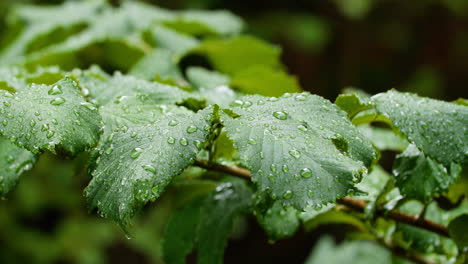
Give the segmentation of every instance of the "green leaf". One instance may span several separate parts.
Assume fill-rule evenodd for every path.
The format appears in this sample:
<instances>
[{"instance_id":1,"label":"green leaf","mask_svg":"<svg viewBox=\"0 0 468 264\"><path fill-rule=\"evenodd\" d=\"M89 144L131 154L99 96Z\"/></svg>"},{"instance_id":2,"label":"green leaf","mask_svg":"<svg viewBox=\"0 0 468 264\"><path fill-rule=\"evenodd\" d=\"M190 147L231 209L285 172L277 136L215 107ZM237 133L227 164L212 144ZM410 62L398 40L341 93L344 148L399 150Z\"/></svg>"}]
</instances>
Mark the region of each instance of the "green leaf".
<instances>
[{"instance_id":1,"label":"green leaf","mask_svg":"<svg viewBox=\"0 0 468 264\"><path fill-rule=\"evenodd\" d=\"M321 239L316 247L305 263L308 264L320 264L324 263L331 264L352 263L361 264L372 264L376 263L385 264L392 264L392 257L390 252L384 248L370 241L356 241L348 242L338 245L334 245L333 241L330 237L326 237Z\"/></svg>"},{"instance_id":2,"label":"green leaf","mask_svg":"<svg viewBox=\"0 0 468 264\"><path fill-rule=\"evenodd\" d=\"M369 126L365 125L362 125L358 127L361 133L365 135L380 151L390 150L402 152L408 147L408 142L400 136L396 134L391 130L382 128Z\"/></svg>"},{"instance_id":3,"label":"green leaf","mask_svg":"<svg viewBox=\"0 0 468 264\"><path fill-rule=\"evenodd\" d=\"M468 214L463 214L451 221L448 227L450 236L455 242L459 248L462 252L467 252L468 250Z\"/></svg>"},{"instance_id":4,"label":"green leaf","mask_svg":"<svg viewBox=\"0 0 468 264\"><path fill-rule=\"evenodd\" d=\"M411 248L421 252L441 252L442 242L443 238L437 234L426 230L405 224L397 223L396 233L393 235L397 237L401 235L402 240L407 243ZM423 205L416 201L409 201L397 209L400 211L414 215L419 215L423 209ZM425 218L433 221L437 223L444 224L442 221L442 215L441 210L437 207L435 203L431 203L427 208Z\"/></svg>"},{"instance_id":5,"label":"green leaf","mask_svg":"<svg viewBox=\"0 0 468 264\"><path fill-rule=\"evenodd\" d=\"M144 125L134 125L130 127L124 127L114 132L101 143L99 150L99 156L92 172L93 178L86 190L86 195L89 205L93 208L97 208L101 216L112 219L124 227L128 224L131 218L149 201L153 201L160 196L172 179L193 163L196 156L206 139L210 126L210 117L211 107L196 114L180 107L167 108L161 107L159 115L154 112L140 112L149 121Z\"/></svg>"},{"instance_id":6,"label":"green leaf","mask_svg":"<svg viewBox=\"0 0 468 264\"><path fill-rule=\"evenodd\" d=\"M163 243L163 253L165 262L169 264L182 264L186 263L185 258L193 249L195 247L198 227L202 217L202 208L204 199L195 199L194 201L182 208L176 211L171 218L166 228Z\"/></svg>"},{"instance_id":7,"label":"green leaf","mask_svg":"<svg viewBox=\"0 0 468 264\"><path fill-rule=\"evenodd\" d=\"M355 116L360 112L365 110L372 109L373 107L372 102L371 104L370 99L365 97L355 92L352 93L345 94L341 94L335 99L335 104L348 113L348 115L351 119Z\"/></svg>"},{"instance_id":8,"label":"green leaf","mask_svg":"<svg viewBox=\"0 0 468 264\"><path fill-rule=\"evenodd\" d=\"M232 77L231 85L242 92L249 94L258 94L268 96L279 96L285 93L293 93L302 91L296 78L283 71L279 70L263 65L255 65L239 71Z\"/></svg>"},{"instance_id":9,"label":"green leaf","mask_svg":"<svg viewBox=\"0 0 468 264\"><path fill-rule=\"evenodd\" d=\"M340 211L331 209L318 214L312 218L306 221L304 224L306 230L312 230L322 225L340 224L344 224L352 226L359 230L363 231L367 229L364 223L358 218L350 214Z\"/></svg>"},{"instance_id":10,"label":"green leaf","mask_svg":"<svg viewBox=\"0 0 468 264\"><path fill-rule=\"evenodd\" d=\"M2 119L1 134L8 138L18 146L23 147L35 153L45 150L54 151L58 150L73 155L94 146L98 142L101 126L101 118L97 110L92 104L85 102L75 82L68 78L64 78L52 86L32 84L26 89L13 94L5 91L0 91L0 119Z\"/></svg>"},{"instance_id":11,"label":"green leaf","mask_svg":"<svg viewBox=\"0 0 468 264\"><path fill-rule=\"evenodd\" d=\"M0 172L0 197L5 197L16 185L21 174L26 171L31 169L36 162L37 156L27 150L18 147L4 138L0 138L0 168L2 168L2 172Z\"/></svg>"},{"instance_id":12,"label":"green leaf","mask_svg":"<svg viewBox=\"0 0 468 264\"><path fill-rule=\"evenodd\" d=\"M280 49L256 38L249 36L239 36L227 40L221 39L214 39L206 40L199 45L193 52L197 54L205 55L213 65L215 69L223 73L234 74L244 70L250 66L261 65L276 69L280 67Z\"/></svg>"},{"instance_id":13,"label":"green leaf","mask_svg":"<svg viewBox=\"0 0 468 264\"><path fill-rule=\"evenodd\" d=\"M372 168L372 172L364 176L361 182L356 185L357 189L365 194L360 194L356 196L360 199L370 202L374 203L378 199L380 195L384 190L387 183L390 179L391 175L384 170L381 166L377 165Z\"/></svg>"},{"instance_id":14,"label":"green leaf","mask_svg":"<svg viewBox=\"0 0 468 264\"><path fill-rule=\"evenodd\" d=\"M252 201L252 192L245 182L238 180L239 181L225 182L221 183L216 189L203 199L196 199L191 203L176 212L169 223L165 233L165 237L163 248L165 261L169 264L185 263L185 257L192 249L196 245L198 263L223 263L224 248L225 248L233 227L234 219L250 210Z\"/></svg>"},{"instance_id":15,"label":"green leaf","mask_svg":"<svg viewBox=\"0 0 468 264\"><path fill-rule=\"evenodd\" d=\"M207 98L208 103L217 104L223 107L226 107L237 98L236 94L233 90L228 87L230 80L227 76L214 71L210 71L200 67L190 67L187 71L187 77L190 82L196 89L200 94Z\"/></svg>"},{"instance_id":16,"label":"green leaf","mask_svg":"<svg viewBox=\"0 0 468 264\"><path fill-rule=\"evenodd\" d=\"M182 74L179 69L177 63L174 53L171 51L163 49L155 49L150 53L142 58L130 69L129 74L142 79L149 80L165 80L163 81L171 80L181 85L183 85L185 81L184 80Z\"/></svg>"},{"instance_id":17,"label":"green leaf","mask_svg":"<svg viewBox=\"0 0 468 264\"><path fill-rule=\"evenodd\" d=\"M278 202L274 202L266 211L256 208L255 214L260 225L266 232L271 240L275 241L281 239L293 236L300 227L299 212L295 209L291 207L284 207Z\"/></svg>"},{"instance_id":18,"label":"green leaf","mask_svg":"<svg viewBox=\"0 0 468 264\"><path fill-rule=\"evenodd\" d=\"M391 91L377 95L373 97L377 111L391 120L394 128L399 130L408 140L416 145L424 154L447 167L450 167L452 162L464 164L468 161L468 107L431 99L420 97L416 95L408 93L402 93L395 91Z\"/></svg>"},{"instance_id":19,"label":"green leaf","mask_svg":"<svg viewBox=\"0 0 468 264\"><path fill-rule=\"evenodd\" d=\"M431 200L434 195L446 192L451 185L457 180L461 172L461 168L458 164L452 163L449 171L441 164L426 156L421 152L412 144L401 154L397 156L393 166L393 173L396 180L396 184L400 190L401 194L410 199L416 199L423 202L427 202Z\"/></svg>"},{"instance_id":20,"label":"green leaf","mask_svg":"<svg viewBox=\"0 0 468 264\"><path fill-rule=\"evenodd\" d=\"M89 24L93 18L99 16L100 9L105 5L97 2L68 2L61 6L41 7L29 5L23 5L16 8L12 12L10 21L21 22L24 26L21 32L15 40L11 42L7 48L0 54L0 62L7 63L20 59L25 55L35 50L41 49L60 41L67 37L68 35L80 30L79 28ZM14 29L14 25L9 25Z\"/></svg>"},{"instance_id":21,"label":"green leaf","mask_svg":"<svg viewBox=\"0 0 468 264\"><path fill-rule=\"evenodd\" d=\"M195 38L188 35L182 34L168 28L161 26L155 26L151 31L151 36L153 41L154 41L157 48L165 49L171 51L178 56L183 56L187 52L199 45L199 41Z\"/></svg>"},{"instance_id":22,"label":"green leaf","mask_svg":"<svg viewBox=\"0 0 468 264\"><path fill-rule=\"evenodd\" d=\"M198 234L197 263L223 263L224 248L227 246L227 240L232 231L234 219L240 215L247 212L251 209L252 201L252 191L244 181L232 182L223 183L217 187L215 191L209 197L203 208L203 212L204 217L200 223Z\"/></svg>"},{"instance_id":23,"label":"green leaf","mask_svg":"<svg viewBox=\"0 0 468 264\"><path fill-rule=\"evenodd\" d=\"M93 102L99 105L104 105L121 96L127 96L135 94L147 94L159 102L157 104L164 104L183 103L185 99L190 98L203 102L195 95L184 91L177 87L156 82L151 82L139 79L132 76L127 76L117 73L113 76L108 78L106 76L93 74L92 72L85 72L80 74L77 78L82 89L86 90L87 96L91 98Z\"/></svg>"},{"instance_id":24,"label":"green leaf","mask_svg":"<svg viewBox=\"0 0 468 264\"><path fill-rule=\"evenodd\" d=\"M372 146L347 119L346 113L325 99L306 93L299 94L287 94L281 98L269 98L258 96L247 96L235 102L231 111L240 116L233 118L224 115L223 120L228 137L232 139L240 156L252 173L253 181L258 185L258 191L268 193L271 198L279 200L284 205L291 205L301 210L310 205L316 206L334 201L354 190L354 185L367 170L365 166L370 166L376 157L376 153Z\"/></svg>"},{"instance_id":25,"label":"green leaf","mask_svg":"<svg viewBox=\"0 0 468 264\"><path fill-rule=\"evenodd\" d=\"M0 68L0 90L8 91L9 92L13 93L17 91L22 90L27 86L26 81L22 78L20 76L22 72L19 68L13 68L9 67L7 68Z\"/></svg>"},{"instance_id":26,"label":"green leaf","mask_svg":"<svg viewBox=\"0 0 468 264\"><path fill-rule=\"evenodd\" d=\"M179 12L175 19L165 21L164 25L168 26L178 31L191 35L209 35L213 34L226 35L230 35L239 34L243 29L244 25L242 20L228 11L223 10L215 11L192 10L190 11L185 11Z\"/></svg>"}]
</instances>

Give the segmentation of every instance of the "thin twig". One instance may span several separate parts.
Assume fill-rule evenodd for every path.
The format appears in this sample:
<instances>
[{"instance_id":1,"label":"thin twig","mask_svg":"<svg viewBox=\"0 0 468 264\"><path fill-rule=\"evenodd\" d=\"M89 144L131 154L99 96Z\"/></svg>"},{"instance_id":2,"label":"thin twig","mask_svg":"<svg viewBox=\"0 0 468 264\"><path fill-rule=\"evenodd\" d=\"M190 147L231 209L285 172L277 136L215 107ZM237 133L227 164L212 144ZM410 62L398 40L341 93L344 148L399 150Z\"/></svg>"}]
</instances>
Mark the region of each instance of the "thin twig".
<instances>
[{"instance_id":1,"label":"thin twig","mask_svg":"<svg viewBox=\"0 0 468 264\"><path fill-rule=\"evenodd\" d=\"M421 219L417 216L401 212L396 210L392 210L388 211L381 209L377 210L377 214L388 217L390 219L413 226L427 230L449 238L448 229L444 226L427 219ZM215 163L213 164L209 164L203 161L196 161L194 165L207 169L217 171L229 174L235 176L243 178L250 179L251 177L250 171L246 169L233 166L229 166ZM350 197L344 197L337 200L337 203L344 205L349 208L358 211L363 212L367 206L366 202L361 200Z\"/></svg>"}]
</instances>

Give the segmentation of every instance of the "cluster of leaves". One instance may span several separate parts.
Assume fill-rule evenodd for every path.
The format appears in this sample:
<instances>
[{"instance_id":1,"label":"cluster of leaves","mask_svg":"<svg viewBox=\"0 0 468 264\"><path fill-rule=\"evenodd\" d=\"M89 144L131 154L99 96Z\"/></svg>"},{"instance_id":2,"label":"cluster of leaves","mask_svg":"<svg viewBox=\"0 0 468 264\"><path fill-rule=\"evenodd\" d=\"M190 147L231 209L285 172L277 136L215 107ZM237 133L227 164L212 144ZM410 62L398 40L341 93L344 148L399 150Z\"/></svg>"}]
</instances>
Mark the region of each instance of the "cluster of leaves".
<instances>
[{"instance_id":1,"label":"cluster of leaves","mask_svg":"<svg viewBox=\"0 0 468 264\"><path fill-rule=\"evenodd\" d=\"M287 74L280 62L280 49L254 37L242 34L243 21L226 11L170 11L134 2L126 2L117 8L101 2L69 3L59 6L48 7L20 6L10 12L9 26L0 55L0 86L0 163L4 169L0 175L0 194L5 197L15 186L21 174L32 168L44 151L72 159L82 152L89 154L87 169L92 178L84 192L89 207L103 217L114 220L127 232L132 219L147 203L155 201L170 188L183 186L187 191L181 197L166 230L163 249L167 263L183 263L186 255L196 248L199 263L221 263L224 250L237 217L254 214L273 241L291 236L302 226L309 230L323 223L345 223L355 226L366 239L392 242L442 261L462 261L467 248L466 223L468 204L462 171L468 160L468 108L465 100L449 103L392 90L372 97L354 90L339 96L334 103L301 90L294 77ZM397 209L415 214L423 211L428 218L441 224L449 224L451 239L373 215L377 208ZM369 210L362 215L346 213L336 206L337 199L351 195L369 202ZM219 164L248 168L252 182L237 179L226 173L197 168L200 163L210 165ZM398 151L391 175L377 165L381 151ZM434 197L443 197L459 204L455 209L443 211L434 202ZM323 242L318 250L324 251L310 258L309 263L318 263L332 246ZM342 246L343 258L362 245ZM392 258L385 249L375 250L369 246L374 255L381 251L391 264Z\"/></svg>"}]
</instances>

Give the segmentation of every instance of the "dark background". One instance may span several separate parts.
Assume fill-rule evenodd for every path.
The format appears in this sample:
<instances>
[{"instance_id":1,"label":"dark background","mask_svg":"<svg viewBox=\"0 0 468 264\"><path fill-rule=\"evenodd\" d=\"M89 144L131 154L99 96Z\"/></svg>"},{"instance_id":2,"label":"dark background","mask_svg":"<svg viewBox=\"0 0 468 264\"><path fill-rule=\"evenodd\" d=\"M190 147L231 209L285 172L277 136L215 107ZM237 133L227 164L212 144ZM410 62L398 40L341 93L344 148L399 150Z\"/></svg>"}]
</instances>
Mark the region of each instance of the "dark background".
<instances>
[{"instance_id":1,"label":"dark background","mask_svg":"<svg viewBox=\"0 0 468 264\"><path fill-rule=\"evenodd\" d=\"M208 9L228 9L245 19L248 25L247 31L279 45L284 49L282 58L290 73L297 76L304 89L333 100L344 87L354 86L372 94L394 88L444 100L452 100L467 96L468 70L468 0L423 0L419 1L365 0L289 0L251 1L227 0L162 0L158 1L147 1L166 8L177 9L195 8ZM160 252L155 245L162 239L158 234L163 228L158 220L165 217L164 201L160 203L161 209L150 207L142 218L141 230L136 230L133 240L126 240L122 232L106 220L87 214L81 193L88 179L77 179L70 175L64 175L61 171L73 170L71 162L61 161L62 168L57 168L57 175L44 175L53 158L45 156L33 171L24 176L20 185L8 202L0 201L0 249L0 254L16 263L48 263L50 259L55 263L100 263L92 260L99 260L105 263L151 263L160 261ZM306 233L302 231L295 237L272 244L253 218L244 223L245 233L237 234L239 238L231 241L225 253L227 263L302 263L319 237L324 234L331 234L340 241L348 226L324 226L312 232ZM1 15L5 15L5 8L10 2L0 0ZM23 1L41 4L62 2L58 1ZM195 254L188 258L194 260Z\"/></svg>"}]
</instances>

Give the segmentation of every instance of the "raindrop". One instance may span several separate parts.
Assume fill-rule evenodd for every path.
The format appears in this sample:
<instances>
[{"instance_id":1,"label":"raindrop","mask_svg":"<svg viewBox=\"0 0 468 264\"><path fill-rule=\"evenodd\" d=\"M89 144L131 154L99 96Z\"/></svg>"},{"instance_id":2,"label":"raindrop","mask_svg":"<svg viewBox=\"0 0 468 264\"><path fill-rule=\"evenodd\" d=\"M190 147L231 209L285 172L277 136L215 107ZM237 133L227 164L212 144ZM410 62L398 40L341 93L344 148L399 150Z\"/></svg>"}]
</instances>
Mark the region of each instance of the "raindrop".
<instances>
[{"instance_id":1,"label":"raindrop","mask_svg":"<svg viewBox=\"0 0 468 264\"><path fill-rule=\"evenodd\" d=\"M188 144L188 142L186 138L181 138L179 142L182 146L187 146Z\"/></svg>"},{"instance_id":2,"label":"raindrop","mask_svg":"<svg viewBox=\"0 0 468 264\"><path fill-rule=\"evenodd\" d=\"M296 95L295 98L296 101L305 101L306 100L306 96L303 94L298 94L300 95Z\"/></svg>"},{"instance_id":3,"label":"raindrop","mask_svg":"<svg viewBox=\"0 0 468 264\"><path fill-rule=\"evenodd\" d=\"M55 132L53 131L49 131L46 135L47 138L50 138L54 136Z\"/></svg>"},{"instance_id":4,"label":"raindrop","mask_svg":"<svg viewBox=\"0 0 468 264\"><path fill-rule=\"evenodd\" d=\"M248 144L253 145L257 144L256 140L251 138L248 139Z\"/></svg>"},{"instance_id":5,"label":"raindrop","mask_svg":"<svg viewBox=\"0 0 468 264\"><path fill-rule=\"evenodd\" d=\"M156 173L156 168L151 165L144 165L142 166L144 170L150 172L154 174Z\"/></svg>"},{"instance_id":6,"label":"raindrop","mask_svg":"<svg viewBox=\"0 0 468 264\"><path fill-rule=\"evenodd\" d=\"M62 94L63 92L60 86L58 85L54 85L48 92L49 95L55 95Z\"/></svg>"},{"instance_id":7,"label":"raindrop","mask_svg":"<svg viewBox=\"0 0 468 264\"><path fill-rule=\"evenodd\" d=\"M64 103L65 103L66 100L62 97L58 97L50 101L50 104L55 105L60 105Z\"/></svg>"},{"instance_id":8,"label":"raindrop","mask_svg":"<svg viewBox=\"0 0 468 264\"><path fill-rule=\"evenodd\" d=\"M306 126L302 125L298 125L297 128L302 131L307 131L308 130Z\"/></svg>"},{"instance_id":9,"label":"raindrop","mask_svg":"<svg viewBox=\"0 0 468 264\"><path fill-rule=\"evenodd\" d=\"M197 131L199 129L195 126L193 125L189 125L191 126L188 126L186 130L188 134L189 133L193 133Z\"/></svg>"},{"instance_id":10,"label":"raindrop","mask_svg":"<svg viewBox=\"0 0 468 264\"><path fill-rule=\"evenodd\" d=\"M287 118L287 114L285 112L279 111L277 111L273 113L273 116L278 119L281 120L286 120Z\"/></svg>"},{"instance_id":11,"label":"raindrop","mask_svg":"<svg viewBox=\"0 0 468 264\"><path fill-rule=\"evenodd\" d=\"M170 126L175 126L179 124L179 121L175 120L170 120L168 124Z\"/></svg>"},{"instance_id":12,"label":"raindrop","mask_svg":"<svg viewBox=\"0 0 468 264\"><path fill-rule=\"evenodd\" d=\"M132 151L130 157L131 155L131 158L135 159L139 157L141 155L142 151L142 149L140 148L134 148Z\"/></svg>"},{"instance_id":13,"label":"raindrop","mask_svg":"<svg viewBox=\"0 0 468 264\"><path fill-rule=\"evenodd\" d=\"M298 158L300 158L301 154L298 150L294 149L290 150L287 152L293 157L297 159Z\"/></svg>"},{"instance_id":14,"label":"raindrop","mask_svg":"<svg viewBox=\"0 0 468 264\"><path fill-rule=\"evenodd\" d=\"M293 196L293 192L290 190L288 190L284 193L283 198L285 199L289 199Z\"/></svg>"},{"instance_id":15,"label":"raindrop","mask_svg":"<svg viewBox=\"0 0 468 264\"><path fill-rule=\"evenodd\" d=\"M300 175L305 178L308 178L312 176L312 172L309 168L305 168L300 171Z\"/></svg>"},{"instance_id":16,"label":"raindrop","mask_svg":"<svg viewBox=\"0 0 468 264\"><path fill-rule=\"evenodd\" d=\"M175 142L175 138L173 137L169 137L168 136L167 141L169 144L174 144Z\"/></svg>"}]
</instances>

